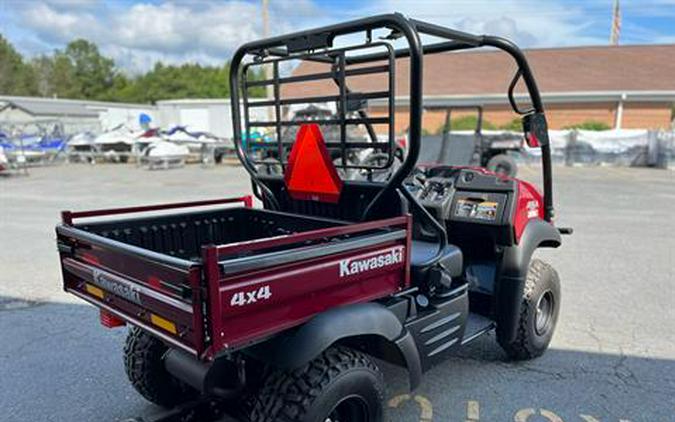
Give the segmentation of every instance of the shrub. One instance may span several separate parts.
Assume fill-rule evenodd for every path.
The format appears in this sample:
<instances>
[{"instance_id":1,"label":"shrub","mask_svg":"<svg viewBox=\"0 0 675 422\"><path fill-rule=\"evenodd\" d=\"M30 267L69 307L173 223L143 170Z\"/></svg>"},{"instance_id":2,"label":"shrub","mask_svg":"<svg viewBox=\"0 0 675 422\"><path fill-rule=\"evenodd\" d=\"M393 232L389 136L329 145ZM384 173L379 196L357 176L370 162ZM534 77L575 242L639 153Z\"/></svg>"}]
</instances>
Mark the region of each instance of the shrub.
<instances>
[{"instance_id":1,"label":"shrub","mask_svg":"<svg viewBox=\"0 0 675 422\"><path fill-rule=\"evenodd\" d=\"M465 116L454 119L451 119L451 127L452 131L471 130L475 130L477 126L477 116ZM487 120L483 119L482 124L482 129L491 130L495 129L497 127ZM444 124L437 129L436 133L441 134L446 129Z\"/></svg>"},{"instance_id":2,"label":"shrub","mask_svg":"<svg viewBox=\"0 0 675 422\"><path fill-rule=\"evenodd\" d=\"M520 132L523 130L522 126L522 122L521 118L515 118L508 123L504 124L499 127L500 129L509 131Z\"/></svg>"},{"instance_id":3,"label":"shrub","mask_svg":"<svg viewBox=\"0 0 675 422\"><path fill-rule=\"evenodd\" d=\"M589 120L583 122L563 127L563 129L574 129L594 131L599 131L608 130L612 128L604 122Z\"/></svg>"}]
</instances>

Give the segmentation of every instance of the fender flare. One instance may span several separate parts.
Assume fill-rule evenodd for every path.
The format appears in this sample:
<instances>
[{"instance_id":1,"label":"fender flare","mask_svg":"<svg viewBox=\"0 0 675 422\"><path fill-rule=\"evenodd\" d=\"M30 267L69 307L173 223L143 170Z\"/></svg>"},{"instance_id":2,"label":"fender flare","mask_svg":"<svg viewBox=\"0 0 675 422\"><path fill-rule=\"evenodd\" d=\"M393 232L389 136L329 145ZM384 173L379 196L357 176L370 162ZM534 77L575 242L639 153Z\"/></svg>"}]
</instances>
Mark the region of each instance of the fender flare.
<instances>
[{"instance_id":1,"label":"fender flare","mask_svg":"<svg viewBox=\"0 0 675 422\"><path fill-rule=\"evenodd\" d=\"M396 346L408 369L411 391L418 386L421 379L422 369L419 352L413 338L393 312L381 304L370 302L335 308L319 314L298 328L284 332L264 342L247 348L244 353L283 370L292 370L303 366L315 358L337 341L357 336L372 335L381 337Z\"/></svg>"},{"instance_id":2,"label":"fender flare","mask_svg":"<svg viewBox=\"0 0 675 422\"><path fill-rule=\"evenodd\" d=\"M506 248L503 255L500 274L495 293L495 302L497 321L497 333L499 340L508 343L515 339L517 325L519 317L523 291L530 261L535 250L541 247L549 247L556 248L560 246L562 242L561 236L557 228L553 224L539 219L528 222L517 245Z\"/></svg>"},{"instance_id":3,"label":"fender flare","mask_svg":"<svg viewBox=\"0 0 675 422\"><path fill-rule=\"evenodd\" d=\"M558 248L562 242L561 236L558 230L553 224L543 220L537 219L528 222L523 232L517 245L506 248L502 262L502 270L500 274L511 277L517 277L526 276L530 259L537 248L544 247Z\"/></svg>"}]
</instances>

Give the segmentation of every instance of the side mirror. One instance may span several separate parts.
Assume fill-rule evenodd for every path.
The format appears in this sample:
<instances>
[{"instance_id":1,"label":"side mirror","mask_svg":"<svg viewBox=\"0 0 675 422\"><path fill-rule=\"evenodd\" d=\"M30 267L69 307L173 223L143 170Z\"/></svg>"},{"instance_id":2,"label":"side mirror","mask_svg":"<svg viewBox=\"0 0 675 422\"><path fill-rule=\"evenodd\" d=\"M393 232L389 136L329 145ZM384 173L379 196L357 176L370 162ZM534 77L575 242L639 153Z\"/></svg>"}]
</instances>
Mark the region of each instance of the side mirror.
<instances>
[{"instance_id":1,"label":"side mirror","mask_svg":"<svg viewBox=\"0 0 675 422\"><path fill-rule=\"evenodd\" d=\"M525 115L522 120L523 130L528 147L535 148L550 144L549 143L549 138L546 118L544 113L537 112Z\"/></svg>"}]
</instances>

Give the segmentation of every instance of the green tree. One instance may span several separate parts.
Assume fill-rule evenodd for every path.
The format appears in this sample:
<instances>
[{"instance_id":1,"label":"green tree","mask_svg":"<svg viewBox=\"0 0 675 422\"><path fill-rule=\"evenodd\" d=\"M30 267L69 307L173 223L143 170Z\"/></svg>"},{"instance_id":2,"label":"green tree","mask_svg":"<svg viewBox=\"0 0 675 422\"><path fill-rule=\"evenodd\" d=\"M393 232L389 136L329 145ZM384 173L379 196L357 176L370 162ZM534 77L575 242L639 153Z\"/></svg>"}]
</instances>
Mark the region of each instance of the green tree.
<instances>
[{"instance_id":1,"label":"green tree","mask_svg":"<svg viewBox=\"0 0 675 422\"><path fill-rule=\"evenodd\" d=\"M54 95L54 87L52 77L54 65L52 56L42 55L33 59L30 63L34 76L36 85L37 93L39 96L46 97Z\"/></svg>"},{"instance_id":2,"label":"green tree","mask_svg":"<svg viewBox=\"0 0 675 422\"><path fill-rule=\"evenodd\" d=\"M204 66L197 64L186 64L178 66L166 65L158 61L151 71L134 79L126 89L124 95L138 100L152 102L167 99L190 98L228 98L230 93L229 82L230 67L228 63L221 66ZM264 95L264 89L257 88L249 90L249 95L256 96ZM262 71L250 74L249 78L258 79L262 77Z\"/></svg>"},{"instance_id":3,"label":"green tree","mask_svg":"<svg viewBox=\"0 0 675 422\"><path fill-rule=\"evenodd\" d=\"M141 102L141 100L138 96L132 79L131 81L127 76L120 72L117 72L113 77L112 86L102 95L101 99L108 101L135 102Z\"/></svg>"},{"instance_id":4,"label":"green tree","mask_svg":"<svg viewBox=\"0 0 675 422\"><path fill-rule=\"evenodd\" d=\"M230 67L229 62L219 66L204 66L199 64L167 65L159 62L147 73L131 77L125 75L116 68L113 60L102 55L95 43L80 39L70 42L64 50L56 50L51 54L39 56L26 63L8 42L0 36L0 93L20 95L38 95L48 97L134 102L153 102L165 99L190 98L228 98L230 93L229 81ZM249 80L258 80L264 78L263 69L257 66L250 70L248 76ZM265 87L249 88L249 96L265 96Z\"/></svg>"},{"instance_id":5,"label":"green tree","mask_svg":"<svg viewBox=\"0 0 675 422\"><path fill-rule=\"evenodd\" d=\"M105 57L101 55L97 46L93 43L83 39L79 39L69 43L66 48L63 54L70 62L73 67L74 77L79 86L81 98L92 99L98 99L104 97L106 93L113 85L113 81L115 74L113 60Z\"/></svg>"},{"instance_id":6,"label":"green tree","mask_svg":"<svg viewBox=\"0 0 675 422\"><path fill-rule=\"evenodd\" d=\"M60 52L55 52L52 61L51 77L52 89L53 91L51 95L63 98L69 98L80 99L87 98L83 95L81 83L76 74L74 65L67 56Z\"/></svg>"},{"instance_id":7,"label":"green tree","mask_svg":"<svg viewBox=\"0 0 675 422\"><path fill-rule=\"evenodd\" d=\"M0 34L0 94L11 95L37 95L37 89L34 76L31 67L24 62L22 57L4 37Z\"/></svg>"},{"instance_id":8,"label":"green tree","mask_svg":"<svg viewBox=\"0 0 675 422\"><path fill-rule=\"evenodd\" d=\"M44 55L34 58L31 62L31 67L35 78L38 95L46 97L77 98L83 98L81 86L75 73L75 69L69 58L62 53L56 50L52 56Z\"/></svg>"}]
</instances>

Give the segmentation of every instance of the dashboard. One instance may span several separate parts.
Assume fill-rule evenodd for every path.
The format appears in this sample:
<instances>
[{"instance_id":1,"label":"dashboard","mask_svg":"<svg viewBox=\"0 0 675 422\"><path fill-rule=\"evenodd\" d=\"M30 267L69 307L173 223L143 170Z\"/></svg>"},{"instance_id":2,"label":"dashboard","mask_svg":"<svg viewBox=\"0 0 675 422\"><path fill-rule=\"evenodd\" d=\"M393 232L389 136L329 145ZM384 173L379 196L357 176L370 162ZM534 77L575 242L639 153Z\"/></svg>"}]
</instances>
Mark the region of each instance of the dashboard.
<instances>
[{"instance_id":1,"label":"dashboard","mask_svg":"<svg viewBox=\"0 0 675 422\"><path fill-rule=\"evenodd\" d=\"M490 236L507 241L511 238L510 234L512 209L516 190L516 181L502 177L478 168L439 166L423 170L419 170L405 182L405 186L423 207L437 220L444 223L450 232L461 232L464 228L468 232L479 234L487 232Z\"/></svg>"}]
</instances>

